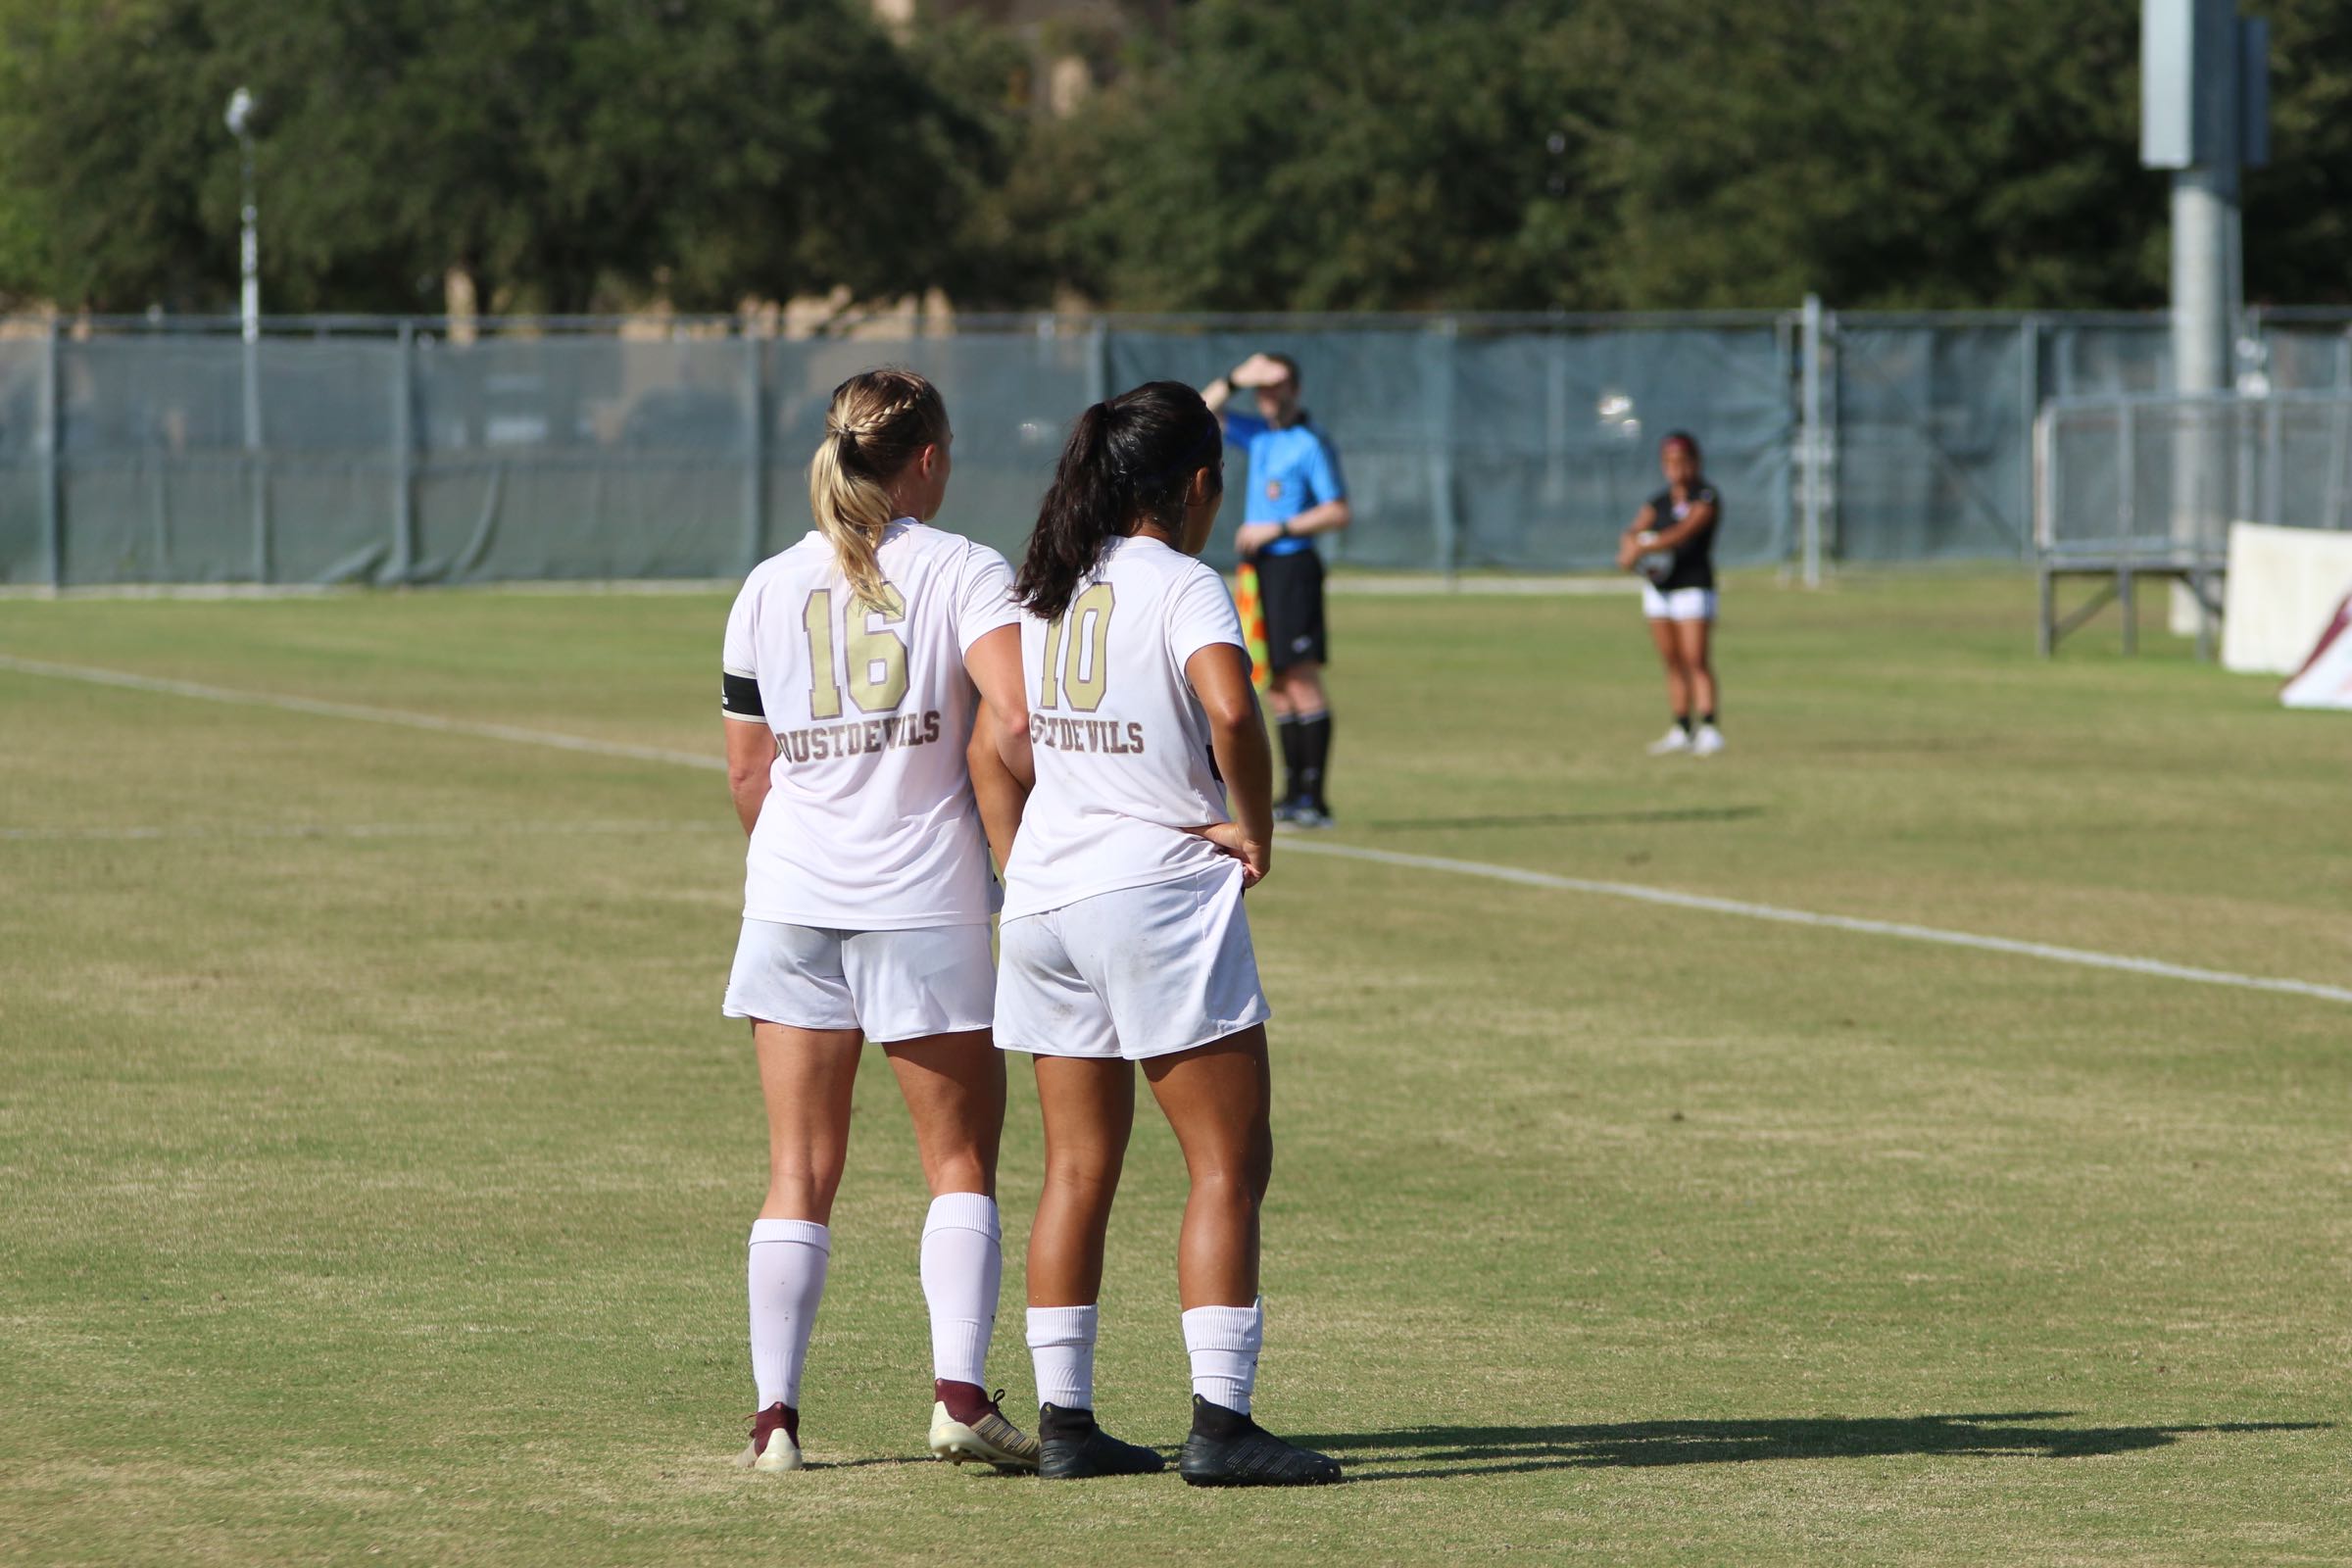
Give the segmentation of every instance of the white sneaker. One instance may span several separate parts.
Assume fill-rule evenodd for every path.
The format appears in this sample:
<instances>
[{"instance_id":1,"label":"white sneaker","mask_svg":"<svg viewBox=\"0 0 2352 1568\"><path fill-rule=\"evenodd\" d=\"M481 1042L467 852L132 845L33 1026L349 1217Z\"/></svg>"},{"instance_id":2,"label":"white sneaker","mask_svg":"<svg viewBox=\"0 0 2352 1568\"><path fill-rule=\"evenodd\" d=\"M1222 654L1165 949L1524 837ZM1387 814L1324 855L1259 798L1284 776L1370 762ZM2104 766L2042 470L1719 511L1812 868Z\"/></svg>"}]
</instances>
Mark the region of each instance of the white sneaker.
<instances>
[{"instance_id":1,"label":"white sneaker","mask_svg":"<svg viewBox=\"0 0 2352 1568\"><path fill-rule=\"evenodd\" d=\"M1700 727L1690 745L1690 752L1695 757L1709 757L1719 754L1725 747L1724 737L1714 725L1707 724Z\"/></svg>"},{"instance_id":2,"label":"white sneaker","mask_svg":"<svg viewBox=\"0 0 2352 1568\"><path fill-rule=\"evenodd\" d=\"M1659 757L1681 754L1692 750L1693 743L1691 734L1677 724L1669 728L1665 735L1647 747L1648 756Z\"/></svg>"}]
</instances>

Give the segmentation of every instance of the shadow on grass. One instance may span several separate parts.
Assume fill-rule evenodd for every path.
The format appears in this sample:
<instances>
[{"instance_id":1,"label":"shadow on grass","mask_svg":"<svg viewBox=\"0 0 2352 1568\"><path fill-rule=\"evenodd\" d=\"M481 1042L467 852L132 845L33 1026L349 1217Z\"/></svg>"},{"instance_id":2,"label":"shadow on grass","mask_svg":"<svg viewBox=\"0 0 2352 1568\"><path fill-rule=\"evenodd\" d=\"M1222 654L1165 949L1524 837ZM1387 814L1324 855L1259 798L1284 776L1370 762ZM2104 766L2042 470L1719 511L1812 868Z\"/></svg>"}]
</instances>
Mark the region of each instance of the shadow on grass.
<instances>
[{"instance_id":1,"label":"shadow on grass","mask_svg":"<svg viewBox=\"0 0 2352 1568\"><path fill-rule=\"evenodd\" d=\"M1374 830L1444 829L1662 824L1748 820L1766 814L1760 806L1731 806L1714 808L1681 808L1582 812L1560 812L1468 816L1367 819L1357 825Z\"/></svg>"},{"instance_id":2,"label":"shadow on grass","mask_svg":"<svg viewBox=\"0 0 2352 1568\"><path fill-rule=\"evenodd\" d=\"M1305 1435L1292 1441L1343 1457L1352 1482L1433 1479L1562 1469L1715 1464L1773 1459L1844 1458L1901 1454L2065 1459L2155 1449L2190 1436L2326 1430L2328 1423L2239 1423L2171 1427L2052 1427L2033 1423L2070 1419L2072 1411L2032 1411L1906 1417L1669 1421L1544 1427L1424 1427L1352 1435Z\"/></svg>"}]
</instances>

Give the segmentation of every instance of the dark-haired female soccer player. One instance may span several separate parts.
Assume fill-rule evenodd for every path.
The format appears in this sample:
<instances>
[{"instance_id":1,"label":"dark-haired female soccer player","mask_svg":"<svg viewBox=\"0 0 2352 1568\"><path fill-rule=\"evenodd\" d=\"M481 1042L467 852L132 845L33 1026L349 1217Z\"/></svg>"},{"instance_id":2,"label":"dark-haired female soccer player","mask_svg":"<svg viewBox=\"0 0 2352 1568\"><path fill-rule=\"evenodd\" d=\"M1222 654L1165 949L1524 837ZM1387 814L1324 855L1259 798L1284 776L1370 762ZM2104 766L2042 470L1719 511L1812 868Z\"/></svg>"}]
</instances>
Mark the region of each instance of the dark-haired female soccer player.
<instances>
[{"instance_id":1,"label":"dark-haired female soccer player","mask_svg":"<svg viewBox=\"0 0 2352 1568\"><path fill-rule=\"evenodd\" d=\"M830 1257L830 1212L843 1172L861 1040L882 1045L911 1115L932 1202L921 1242L920 1272L931 1318L935 1381L929 1446L942 1457L1031 1469L1038 1446L1008 1423L982 1388L1002 1274L994 1185L1004 1104L1004 1060L990 1041L994 974L988 926L996 892L965 762L981 696L998 728L984 738L1012 767L1028 761L1018 647L1006 562L993 550L925 524L945 500L952 435L939 392L911 371L875 369L836 389L808 476L815 530L752 570L727 620L722 693L731 792L750 840L743 923L723 1011L751 1021L769 1126L771 1183L749 1239L750 1346L759 1403L743 1464L760 1471L798 1470L800 1384Z\"/></svg>"},{"instance_id":2,"label":"dark-haired female soccer player","mask_svg":"<svg viewBox=\"0 0 2352 1568\"><path fill-rule=\"evenodd\" d=\"M1159 1456L1111 1438L1096 1425L1093 1363L1105 1229L1133 1119L1136 1063L1177 1135L1191 1178L1177 1278L1194 1388L1192 1426L1178 1467L1188 1483L1204 1486L1315 1484L1339 1479L1337 1463L1267 1434L1250 1414L1264 1319L1259 1292L1259 1206L1271 1172L1267 1016L1241 897L1269 867L1272 764L1237 614L1218 575L1198 561L1221 503L1222 432L1198 392L1156 381L1086 410L1069 437L1017 577L1035 783L1016 830L1001 823L991 835L1009 844L996 1022L998 1046L1033 1054L1047 1140L1046 1180L1028 1255L1028 1330L1041 1402L1041 1475L1054 1479L1157 1471Z\"/></svg>"},{"instance_id":3,"label":"dark-haired female soccer player","mask_svg":"<svg viewBox=\"0 0 2352 1568\"><path fill-rule=\"evenodd\" d=\"M1617 560L1621 570L1638 571L1646 578L1642 591L1645 618L1663 662L1674 722L1664 736L1648 748L1652 755L1713 756L1723 750L1724 740L1716 725L1717 686L1711 663L1711 631L1718 608L1712 554L1721 514L1720 494L1703 476L1698 443L1690 434L1676 430L1661 441L1660 462L1666 486L1645 504L1621 537Z\"/></svg>"}]
</instances>

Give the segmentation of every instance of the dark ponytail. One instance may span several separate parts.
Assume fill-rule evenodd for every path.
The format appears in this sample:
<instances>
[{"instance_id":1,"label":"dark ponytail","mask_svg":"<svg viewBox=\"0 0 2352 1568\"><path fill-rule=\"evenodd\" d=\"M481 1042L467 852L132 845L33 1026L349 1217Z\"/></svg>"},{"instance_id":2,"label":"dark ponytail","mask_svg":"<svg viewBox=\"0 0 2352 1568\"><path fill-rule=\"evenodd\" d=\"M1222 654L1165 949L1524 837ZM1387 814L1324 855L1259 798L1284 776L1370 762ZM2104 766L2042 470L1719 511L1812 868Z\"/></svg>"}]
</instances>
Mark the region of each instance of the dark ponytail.
<instances>
[{"instance_id":1,"label":"dark ponytail","mask_svg":"<svg viewBox=\"0 0 2352 1568\"><path fill-rule=\"evenodd\" d=\"M1174 529L1180 526L1191 475L1204 467L1218 472L1222 451L1221 425L1194 388L1175 381L1151 382L1087 409L1077 420L1061 454L1014 584L1014 596L1029 612L1050 620L1061 614L1109 540L1130 534L1140 521Z\"/></svg>"}]
</instances>

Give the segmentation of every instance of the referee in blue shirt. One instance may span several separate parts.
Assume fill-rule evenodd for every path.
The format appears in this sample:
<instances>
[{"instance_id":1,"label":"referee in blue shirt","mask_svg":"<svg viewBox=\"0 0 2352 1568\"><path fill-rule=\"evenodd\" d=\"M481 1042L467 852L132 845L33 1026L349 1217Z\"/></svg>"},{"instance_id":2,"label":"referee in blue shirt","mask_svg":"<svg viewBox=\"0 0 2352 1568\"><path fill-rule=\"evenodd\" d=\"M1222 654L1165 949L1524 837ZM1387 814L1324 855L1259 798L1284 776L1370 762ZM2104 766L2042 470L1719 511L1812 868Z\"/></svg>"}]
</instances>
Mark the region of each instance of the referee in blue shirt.
<instances>
[{"instance_id":1,"label":"referee in blue shirt","mask_svg":"<svg viewBox=\"0 0 2352 1568\"><path fill-rule=\"evenodd\" d=\"M1287 788L1275 810L1278 820L1312 829L1333 825L1326 792L1333 721L1321 674L1328 656L1323 596L1324 569L1313 536L1346 528L1352 517L1335 450L1300 405L1298 365L1285 355L1260 353L1202 390L1207 407L1222 417L1227 439L1248 448L1249 487L1243 522L1236 535L1237 553L1257 569L1272 677L1269 693L1286 766ZM1227 408L1237 389L1255 393L1255 416Z\"/></svg>"}]
</instances>

